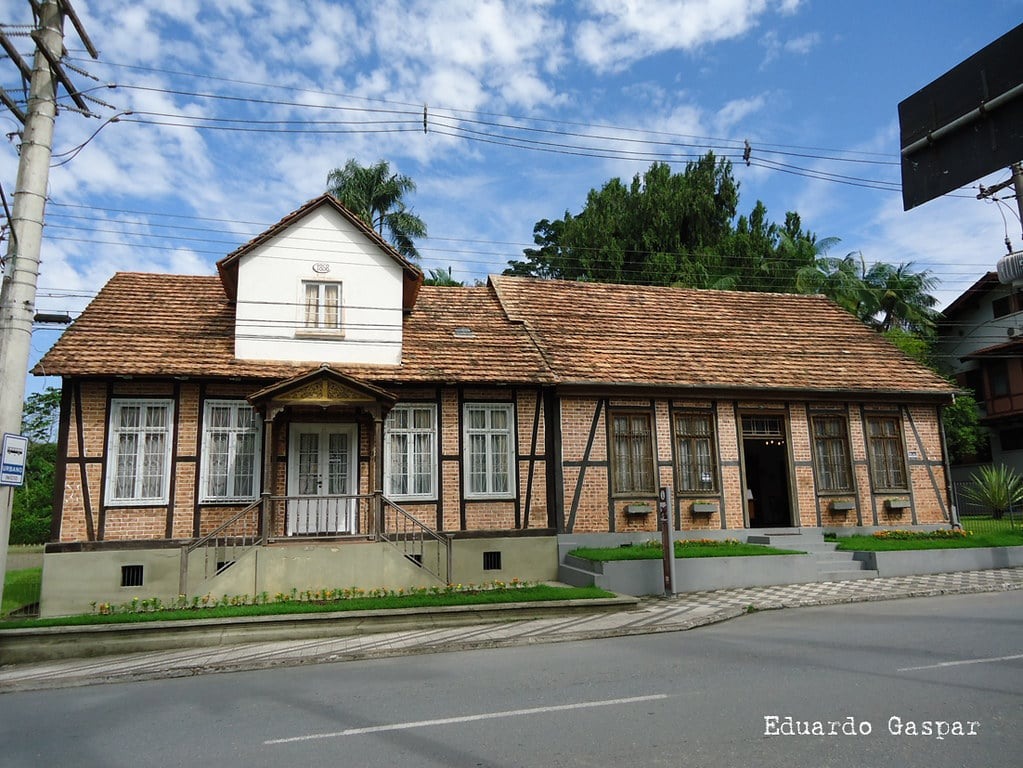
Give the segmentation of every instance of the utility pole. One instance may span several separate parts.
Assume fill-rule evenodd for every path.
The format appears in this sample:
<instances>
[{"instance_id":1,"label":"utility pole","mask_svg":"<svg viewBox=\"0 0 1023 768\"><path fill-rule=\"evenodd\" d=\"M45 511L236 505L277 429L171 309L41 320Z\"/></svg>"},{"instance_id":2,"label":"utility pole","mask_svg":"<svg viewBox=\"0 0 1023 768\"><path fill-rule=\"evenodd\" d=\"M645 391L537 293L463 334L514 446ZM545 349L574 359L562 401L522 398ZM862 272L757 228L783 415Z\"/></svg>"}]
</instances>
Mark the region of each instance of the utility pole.
<instances>
[{"instance_id":1,"label":"utility pole","mask_svg":"<svg viewBox=\"0 0 1023 768\"><path fill-rule=\"evenodd\" d=\"M985 199L991 197L996 193L1009 187L1013 187L1021 224L1023 228L1023 162L1014 162L1009 169L1012 175L1009 180L987 187L981 185L976 199ZM1013 252L1007 234L1006 243L1008 250Z\"/></svg>"},{"instance_id":2,"label":"utility pole","mask_svg":"<svg viewBox=\"0 0 1023 768\"><path fill-rule=\"evenodd\" d=\"M38 14L37 26L32 35L36 47L32 69L11 218L11 232L0 297L0 436L20 434L35 306L43 225L57 104L57 84L61 83L80 107L85 107L80 95L69 88L70 82L59 63L64 53L63 22L65 14L70 17L92 56L97 56L68 0L39 0L32 5ZM3 593L14 491L13 486L0 486L0 600ZM24 64L15 52L11 57L24 72Z\"/></svg>"}]
</instances>

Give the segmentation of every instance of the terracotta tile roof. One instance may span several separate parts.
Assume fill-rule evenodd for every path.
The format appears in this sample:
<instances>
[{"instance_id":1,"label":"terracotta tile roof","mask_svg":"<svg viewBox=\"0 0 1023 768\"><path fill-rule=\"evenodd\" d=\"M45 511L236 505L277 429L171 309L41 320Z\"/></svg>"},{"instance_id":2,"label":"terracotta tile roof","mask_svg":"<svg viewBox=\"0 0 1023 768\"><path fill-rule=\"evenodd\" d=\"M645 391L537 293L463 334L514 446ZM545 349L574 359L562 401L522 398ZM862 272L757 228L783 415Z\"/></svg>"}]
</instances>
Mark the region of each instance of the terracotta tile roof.
<instances>
[{"instance_id":1,"label":"terracotta tile roof","mask_svg":"<svg viewBox=\"0 0 1023 768\"><path fill-rule=\"evenodd\" d=\"M509 320L490 287L445 287L423 286L416 306L405 322L402 368L407 368L406 377L413 376L421 380L550 382L554 380L543 358L523 325Z\"/></svg>"},{"instance_id":2,"label":"terracotta tile roof","mask_svg":"<svg viewBox=\"0 0 1023 768\"><path fill-rule=\"evenodd\" d=\"M224 375L225 362L233 357L234 312L216 276L188 276L142 273L117 273L35 367L33 372L50 375L186 375L204 369L215 375Z\"/></svg>"},{"instance_id":3,"label":"terracotta tile roof","mask_svg":"<svg viewBox=\"0 0 1023 768\"><path fill-rule=\"evenodd\" d=\"M947 395L955 389L929 369L913 361L839 307L821 296L712 291L496 277L490 279L511 319L524 321L536 338L558 380L565 383L610 383L739 389L799 390L822 392L911 392Z\"/></svg>"},{"instance_id":4,"label":"terracotta tile roof","mask_svg":"<svg viewBox=\"0 0 1023 768\"><path fill-rule=\"evenodd\" d=\"M710 389L869 393L915 393L947 397L955 389L931 371L908 358L842 310L821 297L643 287L494 277L488 287L423 287L413 310L405 317L403 355L401 366L334 366L346 374L375 382L547 383L650 386ZM234 377L271 381L291 377L320 365L320 361L277 364L233 358L234 310L218 277L117 273L34 369L37 374L79 376L140 376Z\"/></svg>"},{"instance_id":5,"label":"terracotta tile roof","mask_svg":"<svg viewBox=\"0 0 1023 768\"><path fill-rule=\"evenodd\" d=\"M293 376L321 364L318 360L290 364L234 359L234 310L218 277L130 273L118 273L113 277L34 369L35 374L85 376L147 376L234 377L271 380ZM425 286L406 322L402 366L334 365L349 374L376 381L542 382L551 380L542 359L523 327L508 320L488 287L446 288ZM468 328L471 335L463 336L458 328Z\"/></svg>"}]
</instances>

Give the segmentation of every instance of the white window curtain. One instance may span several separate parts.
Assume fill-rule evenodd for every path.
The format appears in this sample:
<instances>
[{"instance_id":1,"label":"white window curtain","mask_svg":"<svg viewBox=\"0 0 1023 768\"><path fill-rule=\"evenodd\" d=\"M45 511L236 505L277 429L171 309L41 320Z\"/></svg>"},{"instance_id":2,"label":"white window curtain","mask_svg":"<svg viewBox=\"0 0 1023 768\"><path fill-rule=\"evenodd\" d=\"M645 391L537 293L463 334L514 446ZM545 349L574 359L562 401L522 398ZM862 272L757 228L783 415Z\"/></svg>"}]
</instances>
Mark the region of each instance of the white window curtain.
<instances>
[{"instance_id":1,"label":"white window curtain","mask_svg":"<svg viewBox=\"0 0 1023 768\"><path fill-rule=\"evenodd\" d=\"M385 488L389 496L399 498L436 498L437 443L436 407L432 405L415 405L399 404L392 409L385 424Z\"/></svg>"},{"instance_id":2,"label":"white window curtain","mask_svg":"<svg viewBox=\"0 0 1023 768\"><path fill-rule=\"evenodd\" d=\"M465 431L466 493L467 497L505 497L513 495L512 454L514 443L512 437L513 413L511 404L470 404L465 405L464 426Z\"/></svg>"},{"instance_id":3,"label":"white window curtain","mask_svg":"<svg viewBox=\"0 0 1023 768\"><path fill-rule=\"evenodd\" d=\"M201 502L221 501L225 502L253 500L258 494L258 471L260 455L261 424L253 409L244 401L232 401L210 400L205 403L203 438Z\"/></svg>"},{"instance_id":4,"label":"white window curtain","mask_svg":"<svg viewBox=\"0 0 1023 768\"><path fill-rule=\"evenodd\" d=\"M341 284L337 282L316 282L308 281L303 283L304 287L304 324L307 329L322 330L339 330L341 326Z\"/></svg>"},{"instance_id":5,"label":"white window curtain","mask_svg":"<svg viewBox=\"0 0 1023 768\"><path fill-rule=\"evenodd\" d=\"M169 495L169 474L173 404L171 400L139 400L115 399L111 402L107 502L111 504L128 504L133 503L156 504L166 503Z\"/></svg>"}]
</instances>

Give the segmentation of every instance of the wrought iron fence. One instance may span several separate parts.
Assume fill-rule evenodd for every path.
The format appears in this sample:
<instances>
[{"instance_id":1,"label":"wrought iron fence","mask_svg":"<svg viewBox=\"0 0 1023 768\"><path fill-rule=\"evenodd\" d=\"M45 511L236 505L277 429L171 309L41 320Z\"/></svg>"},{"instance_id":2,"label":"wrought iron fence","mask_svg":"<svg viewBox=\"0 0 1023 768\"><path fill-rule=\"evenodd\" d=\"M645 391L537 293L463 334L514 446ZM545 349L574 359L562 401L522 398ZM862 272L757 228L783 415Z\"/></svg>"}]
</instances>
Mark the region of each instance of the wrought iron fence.
<instances>
[{"instance_id":1,"label":"wrought iron fence","mask_svg":"<svg viewBox=\"0 0 1023 768\"><path fill-rule=\"evenodd\" d=\"M976 533L995 533L1011 531L1019 532L1023 530L1023 505L1014 506L1003 512L994 511L967 499L963 492L966 487L970 485L971 481L960 481L953 484L953 500L956 506L960 525L966 530Z\"/></svg>"}]
</instances>

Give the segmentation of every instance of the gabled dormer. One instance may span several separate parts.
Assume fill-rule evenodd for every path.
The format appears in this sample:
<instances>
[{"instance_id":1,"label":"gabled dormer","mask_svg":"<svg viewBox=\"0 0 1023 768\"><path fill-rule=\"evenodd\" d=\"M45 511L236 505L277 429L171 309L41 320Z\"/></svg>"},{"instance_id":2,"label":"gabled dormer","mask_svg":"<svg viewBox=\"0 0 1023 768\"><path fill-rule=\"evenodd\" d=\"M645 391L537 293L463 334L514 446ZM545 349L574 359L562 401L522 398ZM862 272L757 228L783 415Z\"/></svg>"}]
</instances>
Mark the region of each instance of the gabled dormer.
<instances>
[{"instance_id":1,"label":"gabled dormer","mask_svg":"<svg viewBox=\"0 0 1023 768\"><path fill-rule=\"evenodd\" d=\"M310 201L216 264L227 295L235 306L235 358L250 360L398 365L401 361L403 317L413 306L423 278L422 272L399 254L369 226L328 194Z\"/></svg>"}]
</instances>

